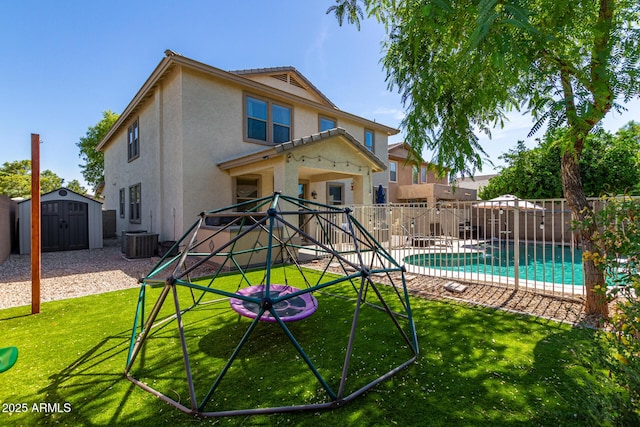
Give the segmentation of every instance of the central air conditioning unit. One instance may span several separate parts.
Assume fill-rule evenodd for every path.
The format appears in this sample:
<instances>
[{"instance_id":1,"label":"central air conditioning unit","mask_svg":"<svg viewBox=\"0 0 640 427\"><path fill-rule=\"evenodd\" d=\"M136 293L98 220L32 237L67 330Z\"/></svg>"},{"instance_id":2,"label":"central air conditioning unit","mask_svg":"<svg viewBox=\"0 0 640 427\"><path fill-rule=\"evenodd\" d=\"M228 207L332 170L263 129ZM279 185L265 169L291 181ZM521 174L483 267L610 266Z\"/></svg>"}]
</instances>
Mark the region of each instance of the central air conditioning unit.
<instances>
[{"instance_id":1,"label":"central air conditioning unit","mask_svg":"<svg viewBox=\"0 0 640 427\"><path fill-rule=\"evenodd\" d=\"M153 256L157 253L158 245L158 234L150 233L126 233L125 257L130 259L141 258L148 258Z\"/></svg>"}]
</instances>

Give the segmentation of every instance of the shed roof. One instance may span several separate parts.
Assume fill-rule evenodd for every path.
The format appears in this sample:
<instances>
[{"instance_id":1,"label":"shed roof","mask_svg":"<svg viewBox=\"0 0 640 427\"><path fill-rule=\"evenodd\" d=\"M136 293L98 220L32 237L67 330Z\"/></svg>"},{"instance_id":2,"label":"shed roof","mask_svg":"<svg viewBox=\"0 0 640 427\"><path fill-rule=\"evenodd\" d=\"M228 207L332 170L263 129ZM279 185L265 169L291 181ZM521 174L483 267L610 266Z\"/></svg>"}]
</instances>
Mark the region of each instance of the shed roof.
<instances>
[{"instance_id":1,"label":"shed roof","mask_svg":"<svg viewBox=\"0 0 640 427\"><path fill-rule=\"evenodd\" d=\"M53 198L51 197L47 197L61 190L64 190L81 197L86 199L89 201L102 205L103 203L87 196L76 192L65 187L60 187L46 193L41 194L40 196L41 200L44 198ZM32 198L28 198L18 202L19 204L21 203L30 202Z\"/></svg>"}]
</instances>

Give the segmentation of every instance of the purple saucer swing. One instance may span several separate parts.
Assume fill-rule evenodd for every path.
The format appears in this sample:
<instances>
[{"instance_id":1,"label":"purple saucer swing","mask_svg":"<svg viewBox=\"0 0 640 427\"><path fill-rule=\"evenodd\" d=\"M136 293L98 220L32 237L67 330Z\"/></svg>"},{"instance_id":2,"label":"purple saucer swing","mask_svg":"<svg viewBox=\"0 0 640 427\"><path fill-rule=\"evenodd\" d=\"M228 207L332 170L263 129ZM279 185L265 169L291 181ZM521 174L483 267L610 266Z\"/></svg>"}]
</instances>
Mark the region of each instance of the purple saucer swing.
<instances>
[{"instance_id":1,"label":"purple saucer swing","mask_svg":"<svg viewBox=\"0 0 640 427\"><path fill-rule=\"evenodd\" d=\"M248 318L255 319L261 310L261 306L265 306L265 310L259 321L275 323L277 321L265 304L269 301L276 301L270 306L278 315L283 322L291 322L301 320L307 318L315 312L317 308L317 299L309 292L288 297L288 295L300 292L300 289L286 285L276 284L272 284L269 288L269 294L270 298L266 299L266 285L256 285L240 289L235 293L242 296L251 298L251 301L245 299L235 298L230 299L230 307L239 314Z\"/></svg>"}]
</instances>

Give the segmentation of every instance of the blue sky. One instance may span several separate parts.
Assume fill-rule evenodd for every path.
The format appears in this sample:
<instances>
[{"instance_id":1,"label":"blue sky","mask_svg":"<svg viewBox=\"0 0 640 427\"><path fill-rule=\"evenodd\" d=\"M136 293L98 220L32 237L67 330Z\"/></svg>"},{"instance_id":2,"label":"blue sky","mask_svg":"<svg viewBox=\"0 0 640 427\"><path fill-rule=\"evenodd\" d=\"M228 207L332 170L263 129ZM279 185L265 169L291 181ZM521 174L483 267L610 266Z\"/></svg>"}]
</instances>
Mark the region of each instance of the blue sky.
<instances>
[{"instance_id":1,"label":"blue sky","mask_svg":"<svg viewBox=\"0 0 640 427\"><path fill-rule=\"evenodd\" d=\"M191 58L225 70L293 65L342 110L398 128L404 112L400 96L388 90L380 60L384 28L371 19L365 20L359 32L352 26L339 27L334 17L324 13L333 0L166 1L66 1L62 2L22 0L2 3L0 11L0 36L4 66L0 68L0 163L30 158L30 133L41 134L41 168L51 170L67 181L77 179L83 184L77 141L101 119L103 110L122 111L162 58L165 49L171 49ZM507 128L494 131L492 142L482 138L483 145L496 165L500 163L497 157L526 137L531 125L530 118L515 114ZM610 117L604 127L613 131L634 118L639 102L621 117ZM402 134L391 138L390 143L402 141ZM480 174L492 173L494 168L487 166Z\"/></svg>"}]
</instances>

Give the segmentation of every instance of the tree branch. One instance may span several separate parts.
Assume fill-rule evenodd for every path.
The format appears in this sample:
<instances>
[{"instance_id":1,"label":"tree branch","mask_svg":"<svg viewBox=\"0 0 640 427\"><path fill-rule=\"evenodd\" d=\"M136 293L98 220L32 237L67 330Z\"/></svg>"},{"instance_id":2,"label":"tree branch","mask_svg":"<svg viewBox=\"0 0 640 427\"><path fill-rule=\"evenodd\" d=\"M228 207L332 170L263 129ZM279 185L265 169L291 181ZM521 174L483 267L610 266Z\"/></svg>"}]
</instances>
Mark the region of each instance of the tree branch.
<instances>
[{"instance_id":1,"label":"tree branch","mask_svg":"<svg viewBox=\"0 0 640 427\"><path fill-rule=\"evenodd\" d=\"M612 108L613 94L611 80L608 68L608 63L610 59L612 50L611 39L611 33L613 26L614 6L615 2L612 0L600 0L599 5L599 13L597 22L594 29L594 41L590 64L590 76L591 84L588 88L593 97L593 109L591 115L584 120L592 127L596 125L606 114Z\"/></svg>"}]
</instances>

